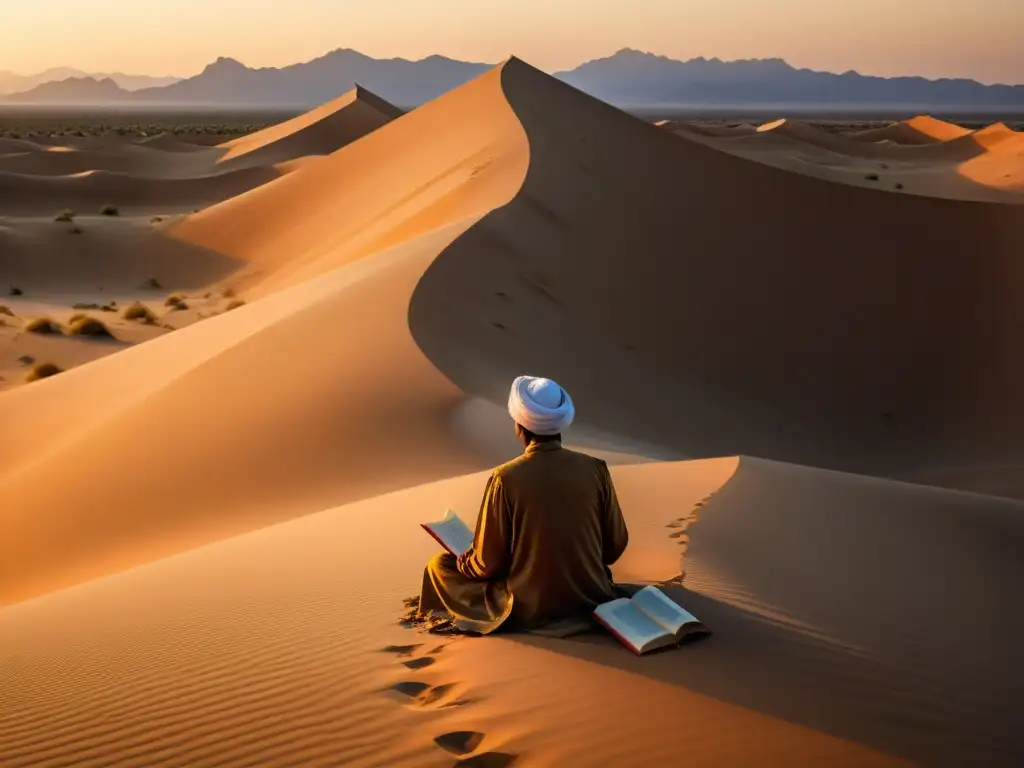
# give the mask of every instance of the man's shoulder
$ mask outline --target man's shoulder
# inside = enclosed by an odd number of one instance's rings
[[[604,461],[591,455],[565,448],[561,448],[557,451],[548,454],[548,456],[557,456],[558,461],[563,463],[567,466],[571,466],[601,471],[607,471],[607,466]],[[530,454],[522,454],[495,468],[492,474],[500,480],[505,481],[513,478],[518,475],[530,472],[532,463]],[[534,457],[539,455],[534,453]]]

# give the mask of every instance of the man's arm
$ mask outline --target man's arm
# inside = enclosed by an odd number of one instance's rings
[[[628,544],[628,532],[611,476],[606,463],[602,462],[602,471],[605,487],[604,491],[605,507],[603,511],[602,532],[603,561],[607,566],[616,562],[622,555]]]
[[[500,578],[506,575],[511,555],[510,549],[511,533],[511,518],[499,475],[493,472],[486,485],[477,522],[473,545],[458,558],[457,568],[465,578],[473,580],[487,580]]]

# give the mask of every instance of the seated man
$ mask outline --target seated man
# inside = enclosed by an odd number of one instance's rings
[[[494,470],[487,481],[471,547],[458,558],[448,552],[434,556],[425,569],[418,613],[450,613],[460,628],[487,634],[503,624],[518,629],[533,629],[558,620],[585,617],[599,604],[617,597],[609,568],[626,549],[628,535],[607,465],[602,460],[561,447],[561,433],[574,419],[574,406],[568,394],[551,379],[520,376],[513,382],[507,407],[526,452]]]

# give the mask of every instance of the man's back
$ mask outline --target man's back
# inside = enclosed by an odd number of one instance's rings
[[[481,512],[485,548],[465,564],[468,575],[491,577],[506,576],[513,599],[512,619],[515,625],[530,627],[569,616],[584,614],[615,596],[606,566],[616,561],[626,547],[627,533],[606,463],[598,459],[562,448],[559,440],[532,442],[522,456],[494,470]],[[503,542],[504,553],[486,546],[486,541]]]

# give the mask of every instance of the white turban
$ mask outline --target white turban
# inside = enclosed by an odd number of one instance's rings
[[[546,378],[527,376],[519,376],[513,381],[508,403],[509,414],[515,422],[536,435],[552,435],[560,433],[572,423],[574,416],[574,405],[568,393],[554,381]]]

